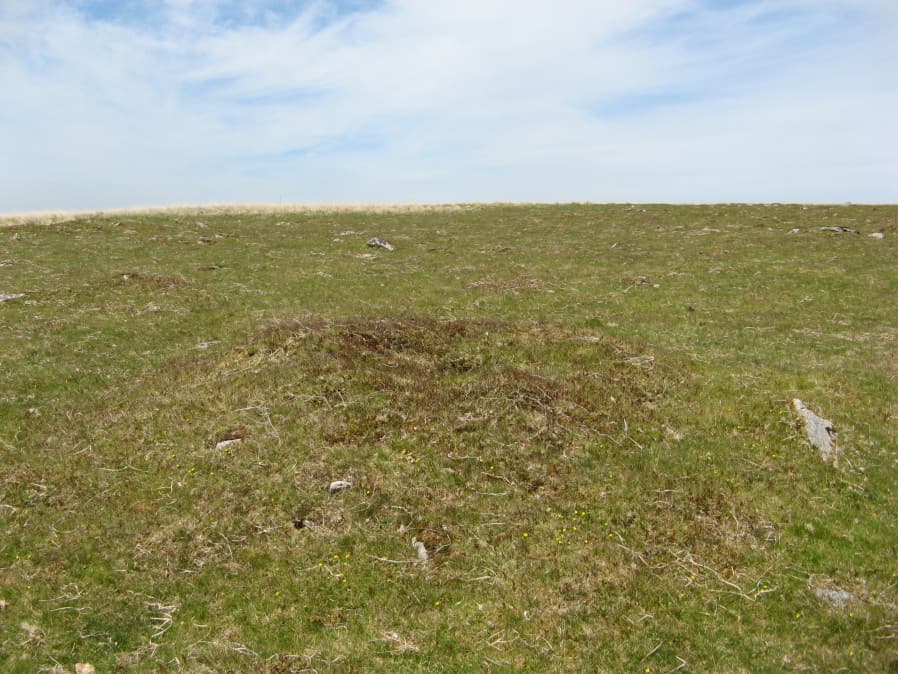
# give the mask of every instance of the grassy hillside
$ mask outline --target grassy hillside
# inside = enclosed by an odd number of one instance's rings
[[[0,667],[7,672],[72,671],[86,661],[99,671],[635,671],[894,671],[898,666],[898,433],[898,207],[567,205],[283,212],[189,211],[82,216],[52,225],[18,221],[0,231],[0,295],[22,295],[0,303]],[[843,453],[839,467],[824,465],[801,433],[789,405],[796,396],[836,424]],[[374,235],[395,243],[395,252],[365,247]],[[339,479],[353,485],[332,495],[327,487]],[[848,226],[860,234],[821,231],[823,226]]]

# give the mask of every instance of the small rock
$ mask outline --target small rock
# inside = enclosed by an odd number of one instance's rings
[[[412,547],[415,549],[418,560],[423,564],[426,564],[429,558],[428,552],[425,545],[422,541],[417,540],[417,538],[412,538]]]
[[[838,233],[848,233],[859,234],[858,230],[843,226],[823,226],[819,228],[822,231],[826,231]]]
[[[352,483],[348,481],[338,480],[330,483],[329,488],[329,493],[334,494],[352,487]]]
[[[870,233],[868,236],[871,238],[880,239],[884,239],[884,233],[882,232],[873,232],[875,233]]]
[[[75,668],[75,674],[95,674],[96,672],[95,668],[92,664],[88,663],[76,663]]]
[[[822,460],[826,463],[837,467],[839,449],[836,443],[837,437],[832,422],[819,416],[805,406],[801,400],[793,399],[793,405],[799,416],[803,421],[806,435],[809,441],[820,453]]]
[[[234,438],[232,439],[226,439],[221,441],[217,443],[215,449],[218,450],[222,450],[242,442],[241,438]]]
[[[7,608],[8,604],[5,600],[1,599],[0,600],[0,611],[1,611]]]
[[[13,294],[4,294],[0,293],[0,303],[14,300],[19,299],[25,296],[23,293]]]
[[[367,246],[372,247],[378,247],[383,248],[389,251],[393,251],[395,249],[393,245],[387,241],[379,238],[375,237],[367,240]]]
[[[793,228],[786,233],[791,234],[797,234],[801,232],[801,229],[799,228]]]
[[[843,590],[820,588],[816,588],[815,594],[818,599],[838,608],[842,608],[846,603],[852,599],[852,594]]]

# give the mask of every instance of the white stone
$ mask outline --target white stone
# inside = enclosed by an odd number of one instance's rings
[[[429,558],[428,552],[424,543],[420,541],[413,537],[412,542],[412,547],[415,549],[418,560],[423,564],[426,564]]]
[[[329,493],[334,494],[344,490],[352,487],[352,483],[348,481],[338,480],[330,483],[329,488]]]
[[[839,233],[850,233],[856,234],[860,233],[856,230],[848,227],[842,226],[823,226],[818,228],[822,231],[825,231]]]
[[[390,251],[394,251],[394,246],[386,240],[381,239],[377,237],[375,237],[368,240],[367,246],[372,247],[380,247]]]

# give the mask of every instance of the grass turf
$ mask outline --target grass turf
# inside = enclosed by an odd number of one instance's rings
[[[25,295],[0,304],[0,661],[4,671],[73,670],[75,662],[92,662],[99,671],[469,671],[889,671],[897,666],[896,481],[898,206],[573,205],[363,211],[118,213],[43,225],[19,221],[0,231],[0,293]],[[795,396],[835,422],[844,451],[840,468],[825,467],[804,440],[788,407]],[[393,253],[364,246],[373,235],[395,243]],[[861,234],[822,232],[820,226],[850,226]],[[843,605],[825,598],[830,589],[851,594]],[[349,490],[328,494],[329,482],[351,480]],[[429,559],[420,561],[412,542],[422,543]]]

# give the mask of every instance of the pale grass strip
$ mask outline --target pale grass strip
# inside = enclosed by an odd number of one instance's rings
[[[151,215],[198,216],[264,214],[324,213],[424,213],[469,210],[491,205],[519,205],[513,202],[437,204],[407,203],[367,203],[275,204],[267,203],[176,205],[156,207],[139,207],[103,210],[57,210],[11,213],[0,213],[0,227],[5,227],[28,224],[50,225],[62,223],[81,218],[102,218]]]

